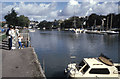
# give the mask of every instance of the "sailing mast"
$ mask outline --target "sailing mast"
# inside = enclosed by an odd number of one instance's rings
[[[92,28],[92,32],[94,27],[95,29],[96,24],[96,18],[94,21],[94,26]]]
[[[109,17],[107,17],[107,31],[108,29]]]
[[[103,18],[102,21],[102,26],[103,30],[102,28],[103,32],[105,30],[104,25],[105,23],[103,22],[107,19]]]
[[[112,19],[113,17],[111,13],[111,19],[110,30],[112,29]]]
[[[73,24],[74,22],[74,27],[76,30],[76,24],[75,13],[75,9],[74,10],[74,19]],[[74,7],[75,8],[75,5]]]
[[[104,20],[102,20],[102,25],[101,25],[103,29],[102,30],[104,30]],[[101,27],[100,30],[101,31]]]

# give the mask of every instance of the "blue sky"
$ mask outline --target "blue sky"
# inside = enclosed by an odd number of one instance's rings
[[[55,2],[53,1],[58,2],[69,2],[69,0],[1,0],[1,2],[22,2],[20,1],[27,2]],[[94,0],[92,1],[104,2],[106,1],[109,2],[115,1],[113,2],[118,2],[120,0]],[[78,0],[76,1],[83,2],[89,2],[93,0]]]
[[[56,8],[57,10],[62,9],[66,6],[64,5],[67,5],[67,2],[56,2],[57,6]],[[25,2],[23,3],[27,5],[30,4],[39,4],[37,5],[42,4],[51,4],[53,2]],[[3,7],[10,5],[14,5],[16,3],[18,5],[21,3],[19,2],[3,2]]]
[[[30,0],[32,1],[30,2],[26,0],[21,0],[18,2],[13,1],[15,0],[7,1],[9,0],[4,0],[4,1],[2,0],[2,6],[1,13],[2,11],[2,17],[4,17],[8,12],[9,11],[13,8],[14,8],[19,15],[23,15],[28,16],[30,20],[38,20],[36,21],[48,20],[50,21],[56,19],[64,19],[70,17],[74,15],[81,16],[87,16],[91,14],[91,13],[95,13],[101,15],[106,15],[110,13],[116,13],[117,15],[118,11],[118,0],[100,0],[102,1],[96,0],[67,0],[66,2],[61,0],[55,0],[57,1],[53,0],[51,3],[49,0],[46,0],[46,2],[43,2],[39,0],[38,1],[34,1]]]

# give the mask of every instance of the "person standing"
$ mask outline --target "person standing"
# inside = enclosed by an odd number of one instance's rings
[[[10,39],[10,43],[11,49],[15,49],[16,48],[15,45],[16,45],[15,38],[15,30],[12,28],[14,27],[12,27],[9,32],[9,34],[11,38]],[[12,45],[11,46],[11,44],[12,44]]]
[[[16,28],[15,27],[16,35],[19,36],[19,30],[20,29]]]
[[[16,43],[15,36],[16,38],[16,33],[14,28],[12,28],[11,32],[12,30],[12,36],[11,34],[12,38],[12,49],[16,49]]]
[[[12,35],[11,37],[12,30],[11,32],[12,28],[10,27],[8,31],[8,36],[9,46],[9,50],[11,50],[12,46]]]
[[[22,39],[24,38],[19,35],[18,37],[18,41],[19,47],[17,48],[22,49],[22,42],[21,44]]]
[[[15,26],[14,31],[15,29],[15,34],[14,43],[15,43],[14,47],[17,47],[18,38],[19,34],[19,28],[18,30]]]

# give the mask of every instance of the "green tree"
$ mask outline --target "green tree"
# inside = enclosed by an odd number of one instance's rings
[[[4,15],[4,19],[5,19],[7,24],[14,25],[14,26],[17,25],[17,14],[13,8],[12,8],[10,13],[8,13],[5,17]]]
[[[24,15],[20,15],[17,19],[18,21],[18,25],[24,27],[24,26],[28,26],[30,22],[30,21],[27,16],[26,18]]]
[[[5,19],[7,24],[15,26],[20,26],[25,27],[23,26],[28,26],[30,22],[29,18],[24,16],[25,15],[20,15],[18,18],[17,14],[18,15],[12,7],[11,11],[12,12],[10,12],[6,15],[4,16],[4,20]]]
[[[48,22],[45,20],[43,21],[42,21],[38,24],[38,28],[39,26],[41,30],[42,29],[45,27],[47,29],[52,29],[53,22]]]
[[[90,15],[88,19],[89,26],[94,26],[95,24],[95,19],[96,21],[96,25],[101,25],[102,23],[101,17],[98,15],[93,13],[93,14]]]

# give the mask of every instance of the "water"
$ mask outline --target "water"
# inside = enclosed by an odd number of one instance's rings
[[[31,43],[33,47],[34,47],[40,61],[43,66],[43,62],[44,60],[45,70],[45,75],[48,77],[64,77],[64,70],[70,62],[80,62],[83,58],[88,57],[97,57],[102,53],[110,58],[115,62],[118,62],[118,35],[105,35],[87,34],[76,34],[68,32],[60,31],[44,31],[36,30],[36,32],[32,33],[30,33],[31,39]],[[74,56],[77,58],[72,59],[69,57]]]

